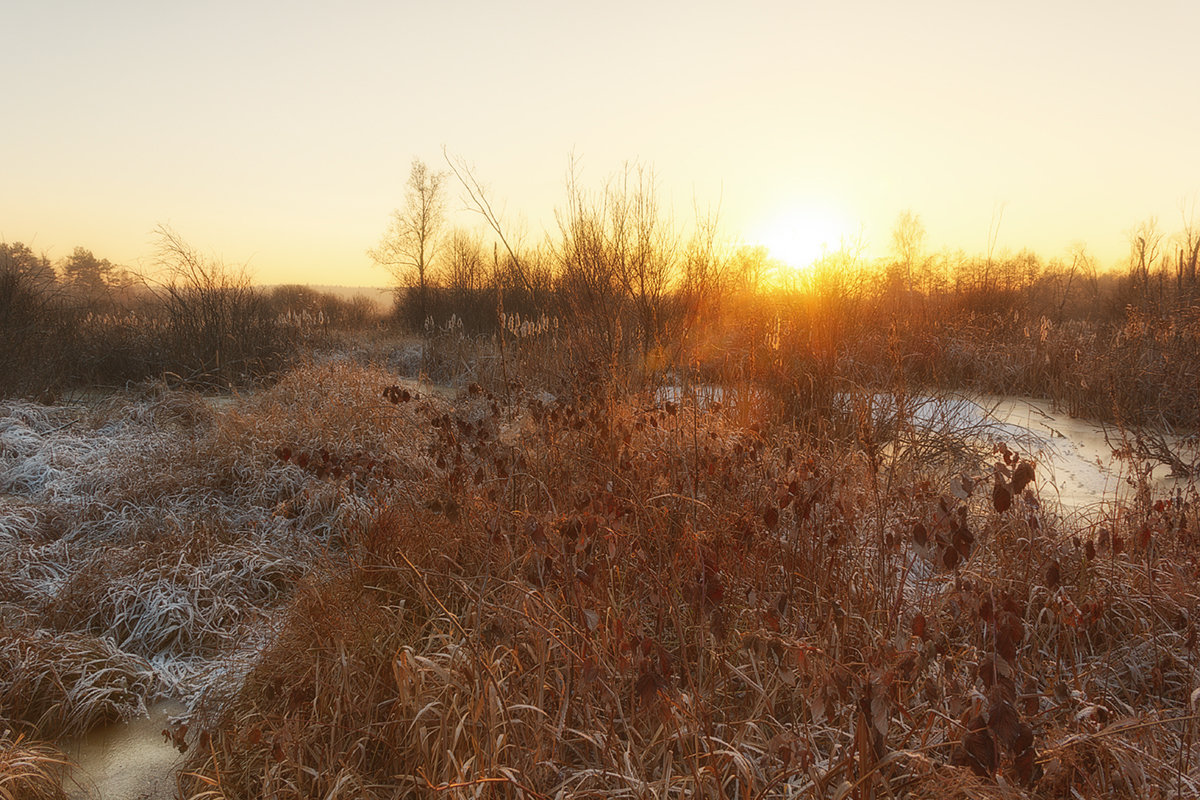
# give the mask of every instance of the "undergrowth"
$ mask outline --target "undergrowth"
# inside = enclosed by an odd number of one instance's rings
[[[613,390],[555,396],[510,380],[502,363],[493,391],[472,383],[451,400],[386,371],[333,360],[287,373],[274,387],[221,404],[162,387],[82,408],[8,403],[0,420],[0,561],[8,578],[0,591],[0,730],[9,730],[0,780],[15,781],[30,764],[58,775],[48,743],[139,712],[165,694],[187,702],[187,726],[173,732],[189,756],[179,778],[182,798],[599,797],[1184,797],[1200,792],[1195,735],[1197,526],[1194,495],[1139,493],[1134,503],[1070,525],[1042,496],[1042,467],[1016,443],[981,448],[905,422],[901,397],[834,396],[822,427],[787,426],[770,392],[691,397]]]
[[[1072,537],[1038,503],[1033,462],[1005,448],[966,476],[808,438],[761,420],[735,424],[725,411],[676,405],[650,409],[606,396],[550,403],[528,396],[508,406],[475,386],[452,411],[422,413],[432,469],[415,491],[390,494],[337,568],[303,583],[276,638],[230,704],[202,732],[183,780],[184,795],[199,797],[588,796],[962,796],[1183,796],[1196,791],[1190,698],[1194,677],[1194,520],[1173,501]]]

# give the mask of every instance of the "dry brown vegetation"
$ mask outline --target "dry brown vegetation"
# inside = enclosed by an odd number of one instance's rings
[[[1196,530],[1194,497],[1158,498],[1073,528],[1038,500],[1037,466],[1008,447],[956,462],[915,447],[888,447],[885,431],[849,406],[817,436],[787,423],[770,395],[730,392],[721,402],[605,389],[570,399],[510,385],[470,385],[448,400],[376,368],[333,362],[293,371],[271,389],[216,409],[192,394],[164,390],[85,411],[10,404],[5,420],[6,492],[16,499],[2,529],[9,575],[0,717],[44,740],[129,713],[162,692],[192,698],[183,797],[620,796],[1184,796],[1196,791],[1194,727]]]
[[[14,738],[8,731],[0,733],[0,799],[5,800],[65,800],[66,795],[62,787],[61,770],[66,762],[61,754],[53,748],[44,745],[32,744],[19,735]]]
[[[201,734],[185,785],[192,796],[256,797],[527,796],[1097,796],[1185,796],[1196,791],[1191,696],[1195,681],[1195,520],[1170,501],[1099,523],[1092,530],[1064,532],[1038,502],[1029,462],[1002,451],[968,494],[961,476],[930,473],[911,463],[874,464],[862,454],[722,410],[640,408],[602,397],[548,407],[527,397],[509,405],[481,391],[449,413],[428,411],[411,422],[434,439],[427,453],[435,466],[414,494],[391,495],[349,546],[345,563],[302,582],[279,634],[234,699]]]
[[[169,237],[166,256],[189,276],[163,290],[159,317],[86,318],[133,354],[157,346],[152,379],[84,404],[3,401],[0,421],[0,797],[62,797],[61,757],[50,745],[174,697],[188,710],[166,734],[188,754],[177,784],[182,800],[435,797],[1183,798],[1199,795],[1197,644],[1199,523],[1195,487],[1155,494],[1145,461],[1165,461],[1182,476],[1196,469],[1173,435],[1200,424],[1200,342],[1193,257],[1137,263],[1128,276],[1107,279],[1025,253],[994,260],[922,255],[917,247],[878,264],[835,253],[794,282],[764,293],[765,253],[722,250],[708,226],[684,243],[658,217],[650,181],[632,173],[594,198],[574,187],[556,239],[526,250],[501,237],[488,265],[475,238],[457,236],[450,266],[420,261],[417,307],[425,318],[406,343],[373,331],[299,336],[315,298],[293,290],[268,299]],[[1052,502],[1041,452],[916,420],[930,393],[946,388],[1033,395],[1110,423],[1136,493],[1083,515]],[[11,323],[38,334],[24,343],[48,348],[59,307],[30,288],[50,267],[22,251],[22,273],[9,269]],[[245,395],[202,396],[216,386],[257,386]]]

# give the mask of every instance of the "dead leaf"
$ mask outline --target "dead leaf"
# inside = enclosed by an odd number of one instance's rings
[[[1011,489],[1014,495],[1018,495],[1034,480],[1034,467],[1032,462],[1026,461],[1021,461],[1014,472],[1011,482]]]
[[[993,493],[993,506],[998,513],[1002,513],[1010,508],[1012,501],[1012,493],[998,474],[995,478]]]

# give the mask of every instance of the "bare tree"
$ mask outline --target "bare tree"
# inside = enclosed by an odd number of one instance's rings
[[[693,232],[683,249],[680,266],[681,271],[677,295],[682,304],[681,330],[678,338],[682,341],[700,329],[705,320],[715,320],[720,317],[721,303],[726,295],[725,288],[732,258],[729,247],[719,238],[720,226],[719,209],[709,209],[703,212],[696,206]]]
[[[155,231],[157,239],[156,263],[162,274],[160,281],[152,290],[161,304],[165,318],[165,331],[161,343],[164,365],[178,376],[193,384],[225,385],[263,372],[277,364],[283,353],[280,331],[263,293],[256,289],[244,268],[230,268],[221,261],[203,256],[170,227],[161,224]]]
[[[913,287],[913,271],[922,258],[925,244],[926,232],[919,215],[909,210],[904,210],[898,217],[892,232],[892,247],[898,263],[904,274],[905,291],[911,291]]]
[[[1148,291],[1150,270],[1159,257],[1163,235],[1158,226],[1157,218],[1152,217],[1137,225],[1130,233],[1130,270],[1136,286],[1142,291]]]
[[[1194,204],[1190,214],[1185,206],[1180,209],[1183,220],[1183,228],[1179,236],[1180,247],[1177,259],[1177,289],[1181,300],[1190,300],[1196,291],[1197,273],[1198,262],[1200,262],[1200,229],[1197,225],[1194,213]]]
[[[472,210],[480,214],[508,255],[508,272],[516,277],[517,283],[531,298],[537,295],[536,288],[530,274],[530,270],[525,258],[519,254],[520,245],[505,234],[505,227],[490,201],[488,192],[476,177],[471,167],[462,158],[452,157],[444,148],[443,153],[446,161],[462,188],[467,206]],[[499,259],[494,257],[494,262],[498,265]]]
[[[1061,322],[1063,318],[1065,308],[1077,277],[1081,276],[1093,293],[1096,291],[1096,267],[1095,260],[1088,251],[1086,245],[1080,241],[1072,244],[1070,253],[1071,261],[1070,266],[1061,270],[1061,277],[1063,286],[1061,298],[1057,306],[1056,319]]]
[[[733,252],[729,262],[729,282],[734,292],[747,296],[754,296],[765,288],[772,264],[768,249],[761,245],[743,245]]]
[[[438,253],[445,218],[444,173],[433,171],[420,159],[414,159],[411,166],[404,208],[394,210],[388,227],[378,246],[368,251],[370,258],[390,272],[399,289],[416,290],[416,310],[419,322],[424,320],[428,306],[428,293],[433,267]]]
[[[457,227],[452,230],[446,241],[444,263],[445,286],[454,292],[467,293],[476,292],[484,287],[485,277],[485,261],[482,236],[479,232]]]
[[[574,163],[568,177],[568,206],[557,214],[561,236],[558,253],[563,285],[576,310],[602,333],[612,356],[622,348],[621,335],[626,328],[621,319],[628,311],[632,319],[626,319],[638,333],[644,355],[657,343],[665,294],[676,265],[677,237],[658,211],[653,174],[648,170],[627,165],[623,172],[608,182],[600,193],[591,194],[580,188]]]
[[[620,179],[620,188],[611,194],[612,247],[615,265],[625,297],[633,302],[644,355],[657,342],[662,322],[661,315],[668,284],[675,270],[678,239],[670,223],[660,214],[653,170],[627,165]]]
[[[1005,203],[1000,203],[994,206],[992,217],[989,223],[986,257],[983,273],[982,288],[985,293],[991,290],[991,276],[993,260],[1005,209]]]

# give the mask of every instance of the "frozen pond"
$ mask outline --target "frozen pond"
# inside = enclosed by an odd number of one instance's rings
[[[918,434],[962,436],[976,444],[1003,443],[1035,460],[1037,467],[1036,487],[1043,502],[1058,502],[1065,512],[1083,512],[1102,503],[1126,500],[1136,491],[1135,468],[1148,474],[1150,489],[1158,497],[1189,487],[1189,478],[1173,475],[1168,465],[1137,463],[1117,456],[1113,449],[1123,447],[1123,433],[1111,425],[1107,428],[1093,420],[1077,419],[1054,409],[1049,401],[1023,397],[947,394],[938,396],[912,396],[906,399],[904,411]],[[677,385],[666,385],[654,393],[657,404],[685,401],[693,397],[702,409],[716,402],[733,403],[746,397],[717,385],[695,385],[684,389]],[[866,397],[876,423],[886,425],[896,420],[897,400],[892,395],[878,394]],[[1163,437],[1180,452],[1185,462],[1194,463],[1197,458],[1197,438]],[[845,397],[845,408],[849,412],[859,398]]]
[[[1136,490],[1136,481],[1130,480],[1135,468],[1145,470],[1145,462],[1136,465],[1116,455],[1113,449],[1123,447],[1123,434],[1113,426],[1106,427],[1090,420],[1073,418],[1052,408],[1048,401],[1006,396],[951,396],[946,398],[923,398],[915,402],[913,410],[914,425],[944,430],[959,430],[986,441],[1003,442],[1034,458],[1037,464],[1037,488],[1043,501],[1057,500],[1065,510],[1081,511],[1105,501],[1125,500]],[[1173,475],[1166,464],[1152,464],[1148,474],[1151,490],[1157,495],[1165,495],[1188,485],[1187,477]],[[1180,437],[1166,437],[1172,445],[1179,448],[1186,462],[1196,459],[1196,447]]]

